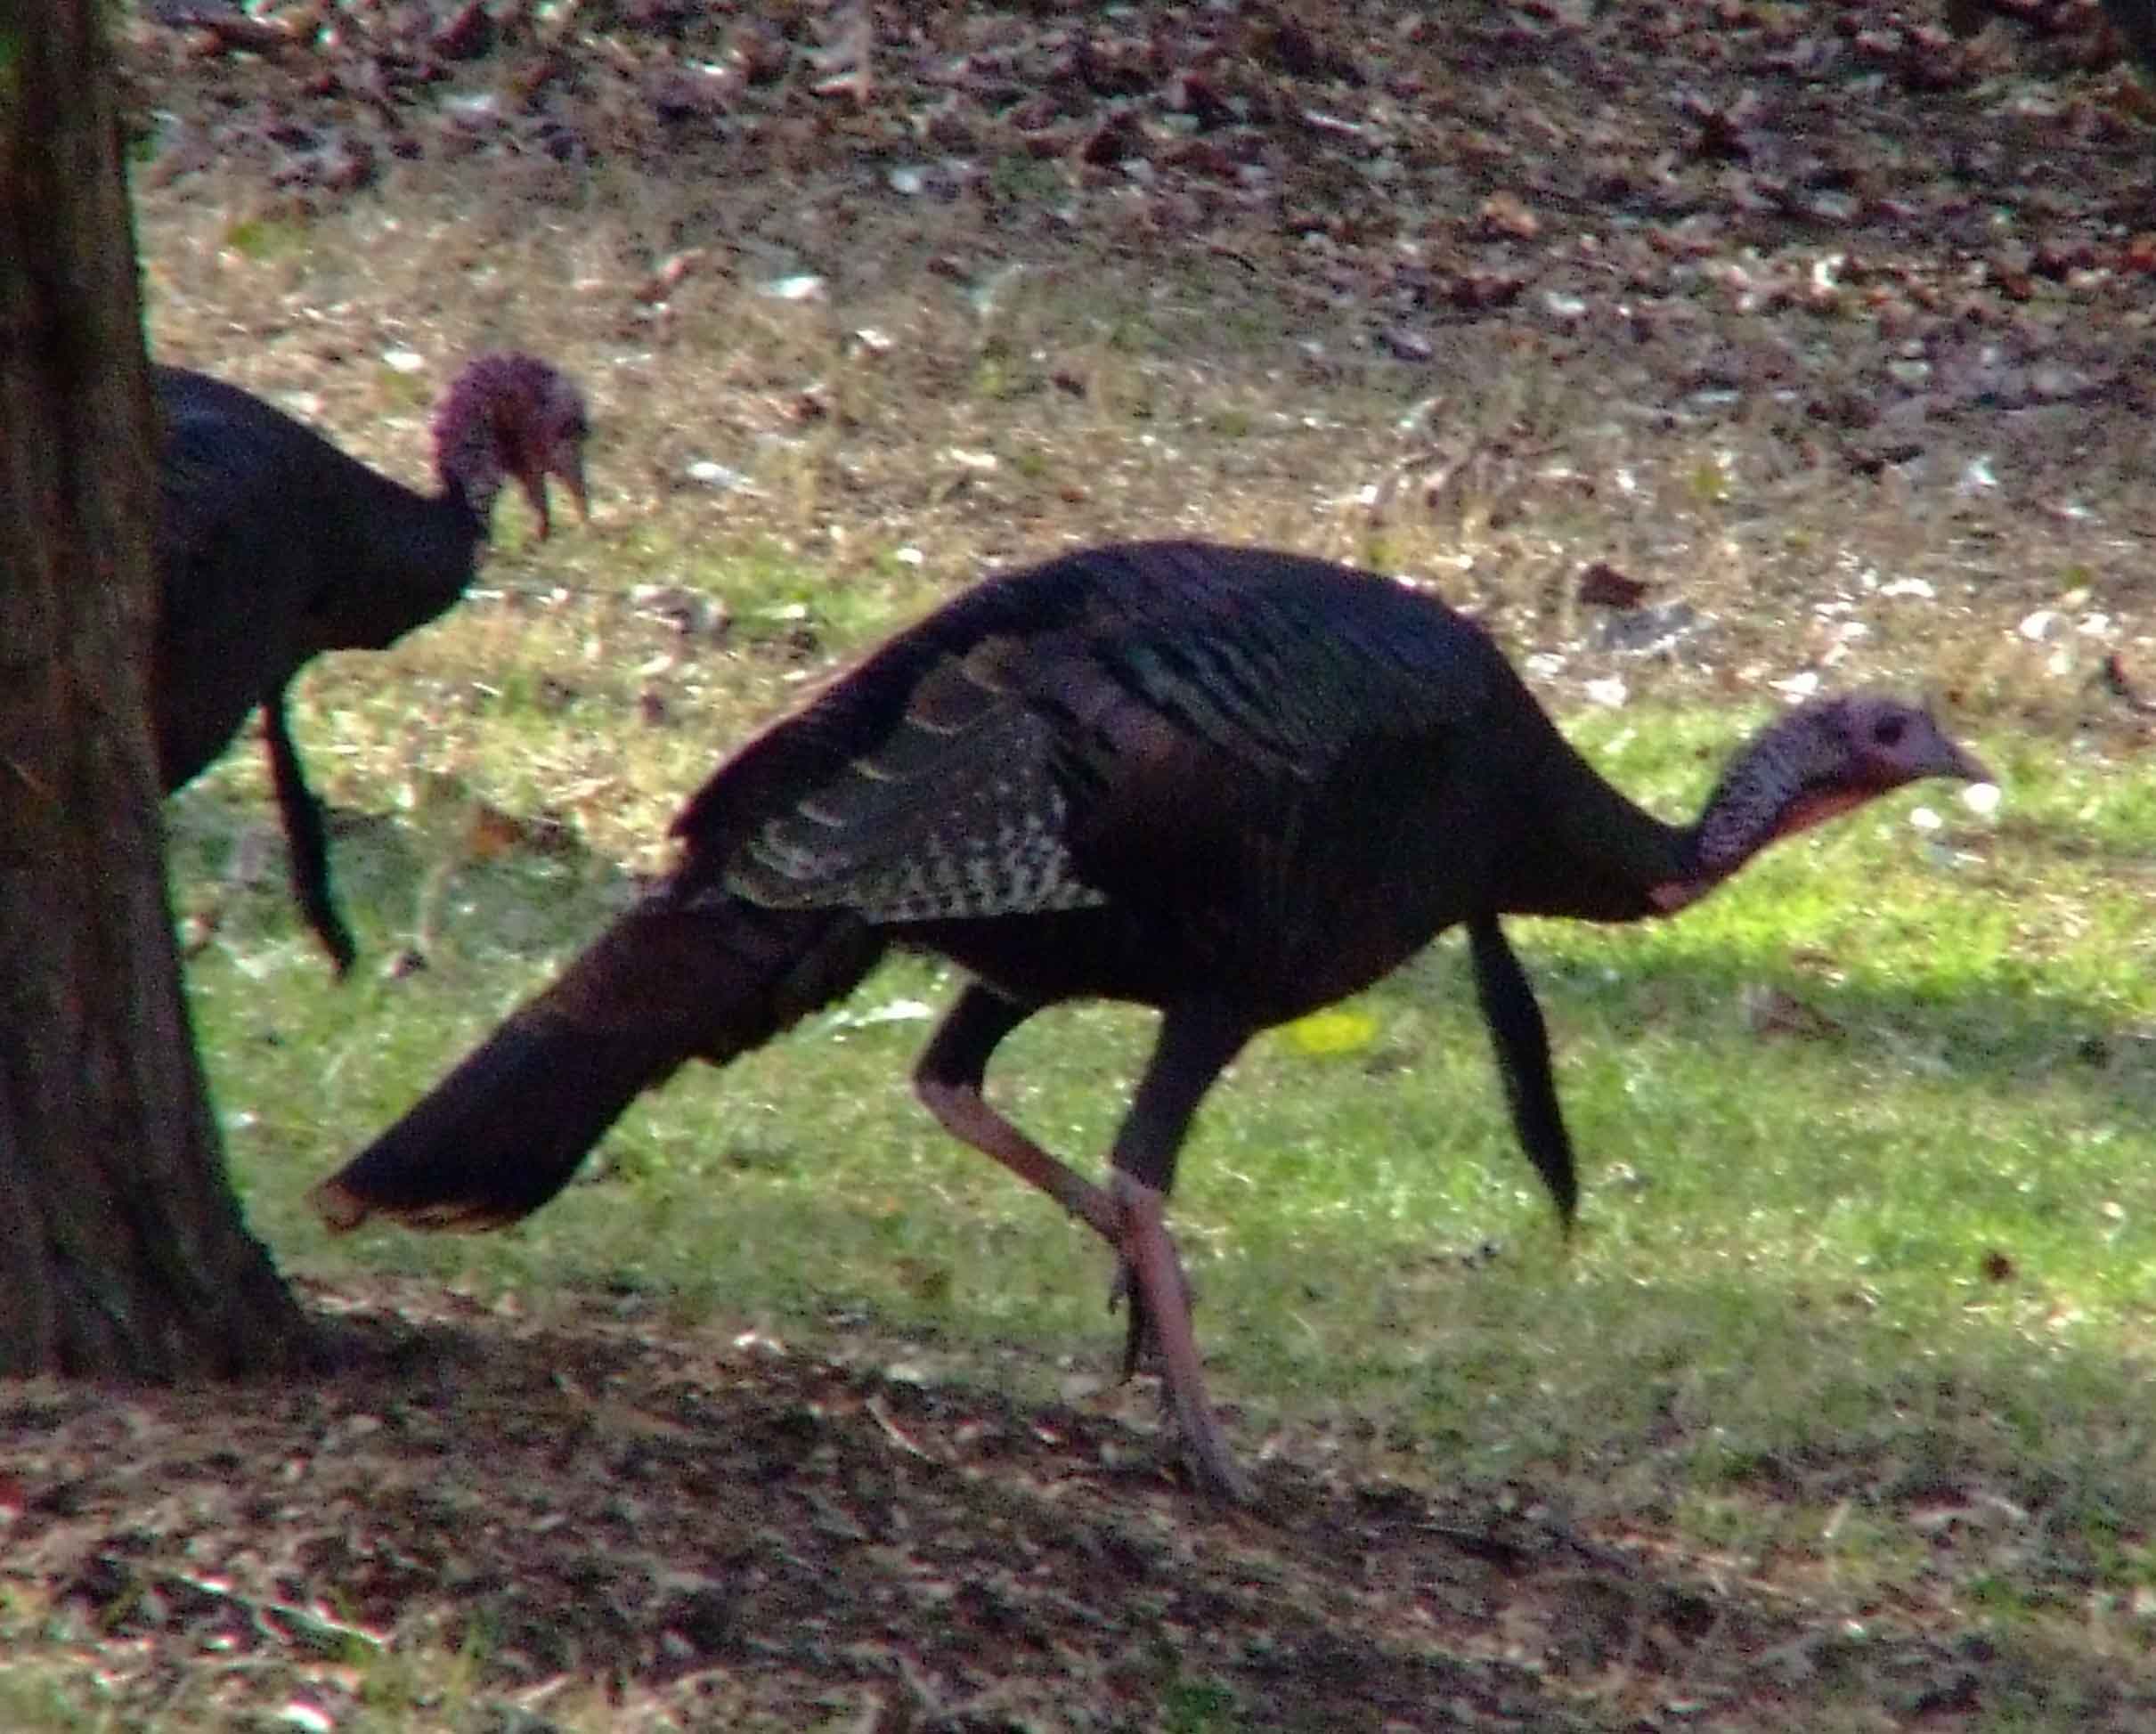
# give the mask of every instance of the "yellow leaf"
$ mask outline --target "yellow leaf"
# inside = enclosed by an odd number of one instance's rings
[[[1367,1012],[1334,1008],[1314,1012],[1283,1027],[1288,1039],[1300,1051],[1315,1056],[1351,1052],[1368,1046],[1374,1038],[1378,1029],[1377,1020]]]
[[[500,857],[526,840],[526,826],[520,819],[483,801],[475,800],[468,819],[466,846],[468,859],[485,861]]]

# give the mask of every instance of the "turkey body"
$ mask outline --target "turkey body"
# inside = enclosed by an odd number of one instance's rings
[[[151,370],[160,424],[160,519],[156,548],[161,611],[155,655],[156,727],[161,774],[167,791],[184,785],[220,755],[264,696],[280,691],[310,658],[328,649],[383,648],[453,606],[470,581],[484,525],[461,497],[427,497],[371,469],[292,418],[245,391],[192,370],[159,365]]]
[[[1371,985],[1452,924],[1467,925],[1477,989],[1521,1141],[1567,1219],[1577,1191],[1540,1009],[1499,924],[1510,913],[1623,922],[1683,908],[1770,841],[1920,776],[1983,774],[1920,710],[1870,698],[1819,703],[1770,725],[1731,766],[1696,825],[1666,825],[1622,796],[1570,747],[1482,629],[1395,581],[1269,550],[1160,541],[1095,549],[985,582],[904,632],[733,755],[679,815],[680,866],[370,1146],[316,1190],[317,1208],[340,1229],[378,1211],[425,1226],[482,1226],[516,1218],[551,1198],[629,1101],[693,1056],[721,1063],[850,989],[892,944],[945,956],[973,975],[916,1064],[915,1090],[948,1130],[1043,1189],[1119,1249],[1133,1302],[1126,1369],[1150,1339],[1200,1474],[1223,1492],[1242,1485],[1206,1401],[1182,1277],[1162,1214],[1180,1149],[1201,1097],[1252,1035]],[[1161,1012],[1160,1031],[1099,1186],[1042,1149],[986,1103],[985,1067],[1001,1039],[1043,1007],[1083,997],[1130,1001]]]
[[[326,841],[319,806],[304,781],[286,714],[287,687],[305,663],[325,650],[383,649],[455,605],[472,579],[500,471],[508,469],[543,502],[545,468],[565,474],[582,501],[582,469],[562,454],[582,440],[581,403],[567,409],[569,445],[545,448],[538,432],[525,439],[512,415],[505,451],[488,450],[470,476],[445,460],[443,492],[422,495],[358,461],[301,423],[248,392],[191,370],[156,365],[151,375],[159,424],[159,517],[153,546],[159,597],[151,695],[161,786],[168,793],[188,783],[221,754],[256,705],[262,706],[272,776],[292,855],[294,887],[307,917],[342,973],[356,950],[329,891]],[[464,376],[478,386],[446,401],[444,419],[484,425],[503,358],[489,358]],[[536,376],[574,395],[544,364],[513,357],[519,392]]]
[[[1139,544],[1098,550],[989,582],[891,645],[817,704],[748,747],[694,800],[675,827],[688,847],[680,886],[725,885],[765,906],[846,908],[903,942],[943,954],[1021,1001],[1102,997],[1159,1007],[1202,991],[1264,1026],[1293,1018],[1376,981],[1444,929],[1480,910],[1628,919],[1649,913],[1646,881],[1679,873],[1675,828],[1649,826],[1566,743],[1483,630],[1394,581],[1283,554],[1193,544]],[[844,822],[826,826],[796,810],[804,803]]]

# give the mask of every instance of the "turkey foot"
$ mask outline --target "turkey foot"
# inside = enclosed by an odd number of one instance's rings
[[[1122,1214],[1121,1253],[1130,1278],[1133,1333],[1148,1330],[1161,1357],[1167,1393],[1184,1437],[1189,1459],[1199,1480],[1219,1496],[1240,1502],[1249,1499],[1254,1489],[1237,1466],[1208,1399],[1190,1317],[1187,1284],[1164,1218],[1164,1194],[1119,1172],[1111,1177],[1111,1191]]]
[[[974,973],[915,1065],[919,1099],[948,1132],[1045,1193],[1109,1242],[1127,1269],[1131,1347],[1156,1348],[1196,1478],[1233,1495],[1245,1490],[1208,1401],[1179,1259],[1163,1216],[1198,1108],[1255,1033],[1379,981],[1448,926],[1468,925],[1477,990],[1517,1136],[1566,1220],[1578,1195],[1543,1018],[1501,924],[1510,915],[1625,924],[1672,914],[1707,895],[1765,849],[1922,777],[1989,778],[1923,709],[1866,693],[1818,698],[1778,715],[1731,759],[1693,821],[1672,825],[1634,804],[1567,745],[1483,628],[1387,578],[1265,550],[1157,541],[1088,549],[986,581],[899,633],[728,759],[672,824],[682,854],[671,876],[316,1195],[339,1227],[371,1210],[500,1224],[530,1213],[559,1191],[627,1103],[696,1058],[723,1066],[851,990],[886,948],[934,953]],[[1114,1138],[1105,1185],[1037,1146],[982,1099],[987,1066],[1005,1038],[1042,1009],[1089,998],[1128,1001],[1160,1014],[1154,1045]],[[500,458],[465,482],[459,533],[476,546],[476,491],[499,490]],[[425,618],[461,593],[463,567]]]

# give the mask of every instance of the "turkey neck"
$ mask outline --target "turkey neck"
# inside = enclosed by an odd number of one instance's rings
[[[443,613],[458,601],[475,574],[476,550],[485,533],[484,517],[457,478],[447,478],[440,493],[427,496],[338,453],[342,462],[336,489],[339,509],[313,531],[336,543],[332,586],[309,612],[309,651],[384,648],[406,632]]]
[[[1512,761],[1501,767],[1491,810],[1509,812],[1513,822],[1497,851],[1493,868],[1499,913],[1625,923],[1664,912],[1653,895],[1656,888],[1697,877],[1701,825],[1676,826],[1653,816],[1614,786],[1568,743],[1537,706],[1534,723]]]
[[[1500,911],[1616,922],[1674,913],[1713,891],[1778,837],[1794,834],[1908,779],[1894,773],[1883,783],[1852,775],[1813,713],[1792,712],[1759,733],[1729,761],[1695,822],[1679,826],[1656,818],[1608,784],[1537,712],[1547,737],[1540,750],[1524,752],[1510,774],[1534,794],[1516,803],[1530,828],[1515,858],[1499,858]],[[1983,767],[1965,757],[1949,774],[1980,775]]]

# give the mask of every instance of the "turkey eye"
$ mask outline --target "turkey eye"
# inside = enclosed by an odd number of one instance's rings
[[[1900,717],[1891,716],[1880,720],[1874,727],[1873,737],[1875,744],[1882,747],[1892,748],[1899,745],[1904,734],[1906,727],[1905,720]]]

